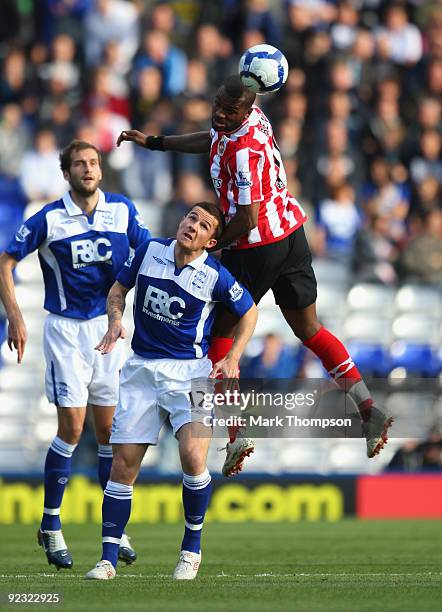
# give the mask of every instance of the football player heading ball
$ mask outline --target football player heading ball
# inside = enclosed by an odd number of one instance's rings
[[[217,244],[217,249],[223,249],[221,263],[251,292],[256,304],[271,288],[277,305],[296,336],[317,355],[332,378],[357,404],[363,424],[362,429],[367,442],[367,456],[371,458],[380,452],[387,440],[387,431],[392,421],[377,407],[356,366],[343,343],[318,321],[316,311],[317,283],[312,267],[312,258],[303,227],[307,218],[302,207],[293,195],[289,193],[282,158],[274,136],[272,126],[262,110],[254,105],[255,94],[243,84],[240,75],[226,78],[216,93],[212,108],[212,130],[189,134],[164,136],[146,135],[136,130],[122,131],[116,144],[129,141],[153,150],[210,154],[210,171],[215,190],[228,222]],[[231,349],[237,321],[221,304],[217,311],[209,356],[214,364]],[[227,476],[240,470],[244,458],[254,443],[230,430],[230,441],[227,445],[227,456],[222,473]]]

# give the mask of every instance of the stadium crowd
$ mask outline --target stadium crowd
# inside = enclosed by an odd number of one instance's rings
[[[189,205],[198,199],[213,197],[205,156],[185,156],[114,145],[120,131],[132,127],[151,134],[197,131],[210,128],[211,98],[224,76],[235,72],[243,49],[265,41],[282,49],[290,64],[288,82],[278,94],[257,99],[273,123],[289,179],[289,187],[309,213],[308,232],[313,254],[347,263],[356,280],[396,285],[405,279],[430,284],[442,283],[441,141],[442,53],[442,2],[359,0],[225,0],[210,3],[199,0],[154,1],[146,0],[47,0],[25,3],[3,0],[2,9],[6,16],[0,32],[0,174],[1,248],[9,240],[11,229],[17,226],[27,201],[51,200],[66,188],[58,168],[58,152],[73,136],[94,142],[105,155],[105,189],[122,192],[132,199],[147,199],[164,208],[162,232],[167,235]]]

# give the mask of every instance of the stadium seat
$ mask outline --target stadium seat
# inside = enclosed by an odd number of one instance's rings
[[[430,317],[439,318],[442,314],[441,292],[437,288],[415,285],[405,285],[399,289],[396,295],[395,302],[396,310],[401,313],[421,312]]]
[[[35,438],[37,442],[43,443],[47,444],[50,443],[56,434],[57,430],[57,419],[54,413],[54,418],[38,419],[33,429]]]
[[[323,283],[338,287],[347,287],[349,283],[349,270],[347,266],[338,262],[321,258],[313,258],[313,267],[318,284],[320,287]]]
[[[22,416],[28,416],[31,412],[34,399],[29,393],[19,391],[0,391],[0,428],[2,423],[7,417]]]
[[[405,369],[407,373],[417,374],[427,377],[437,377],[442,370],[442,362],[437,353],[436,348],[428,344],[413,342],[408,342],[401,340],[393,343],[390,349],[390,365],[391,369],[401,367]]]
[[[393,312],[394,298],[394,291],[390,288],[374,284],[362,283],[353,286],[348,294],[347,301],[347,305],[350,312],[371,312],[376,313],[383,312],[383,317],[387,317]]]
[[[389,350],[383,344],[375,342],[371,343],[367,342],[350,341],[347,347],[350,355],[360,371],[365,374],[371,374],[377,376],[387,376],[391,369]]]
[[[380,343],[385,344],[389,343],[391,336],[391,330],[390,321],[385,318],[380,318],[379,314],[371,313],[356,313],[348,316],[344,324],[344,333],[347,340],[354,340]]]
[[[42,284],[42,280],[41,276],[42,274],[37,254],[36,253],[32,253],[24,259],[20,261],[17,265],[16,270],[16,278],[19,283]]]
[[[44,301],[44,291],[42,285],[38,286],[23,284],[21,284],[16,287],[16,295],[17,301],[22,311],[30,311],[38,309],[42,309]]]
[[[295,335],[279,310],[270,311],[265,309],[260,309],[257,324],[255,331],[255,336],[264,336],[270,333],[273,333],[280,336],[284,339],[284,343],[296,346],[300,344],[300,340]]]
[[[392,437],[397,438],[413,438],[424,439],[435,421],[434,400],[434,396],[432,392],[397,391],[389,395],[385,403],[386,409],[389,415],[392,415],[395,419],[392,429]]]
[[[440,337],[439,319],[429,318],[423,314],[414,314],[404,314],[397,317],[394,321],[392,326],[393,336],[394,340],[400,340],[413,341],[417,343],[427,343],[431,345],[438,345]]]
[[[319,318],[336,317],[340,314],[345,315],[345,310],[346,294],[345,290],[323,283],[318,288],[318,294],[316,306],[317,306],[317,311]]]
[[[280,471],[290,473],[301,473],[312,472],[323,473],[327,462],[328,448],[328,441],[323,440],[295,438],[287,440],[280,440],[278,447],[279,449],[277,462],[278,462]]]

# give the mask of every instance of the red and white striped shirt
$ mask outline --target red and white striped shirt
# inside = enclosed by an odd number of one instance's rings
[[[248,205],[260,201],[257,226],[247,234],[239,238],[232,248],[241,249],[265,245],[282,239],[300,227],[307,219],[305,212],[297,201],[287,190],[286,177],[280,152],[273,136],[272,126],[266,116],[259,108],[254,106],[250,115],[235,132],[225,133],[211,129],[210,173],[221,205],[228,222],[235,214],[238,205]]]

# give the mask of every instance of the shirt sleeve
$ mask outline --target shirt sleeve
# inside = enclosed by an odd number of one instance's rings
[[[219,272],[219,277],[214,290],[213,297],[214,301],[222,302],[229,310],[239,317],[242,317],[253,305],[253,298],[246,288],[241,285],[231,274],[227,269],[221,266]]]
[[[127,204],[129,209],[129,215],[128,228],[127,232],[130,246],[135,249],[145,242],[151,239],[151,235],[147,227],[144,223],[139,212],[131,200],[127,200]]]
[[[233,178],[233,189],[235,202],[240,205],[249,205],[256,201],[263,201],[263,191],[262,187],[263,177],[263,171],[265,159],[265,153],[257,148],[255,151],[248,147],[236,151],[229,159],[230,166],[230,173]]]
[[[134,288],[138,272],[145,255],[150,242],[150,240],[147,240],[136,249],[135,252],[130,254],[128,259],[121,269],[116,278],[118,282],[128,289]]]
[[[47,238],[47,224],[45,211],[41,210],[25,221],[17,231],[14,237],[6,249],[6,252],[19,262],[22,259],[27,255],[37,249]]]

